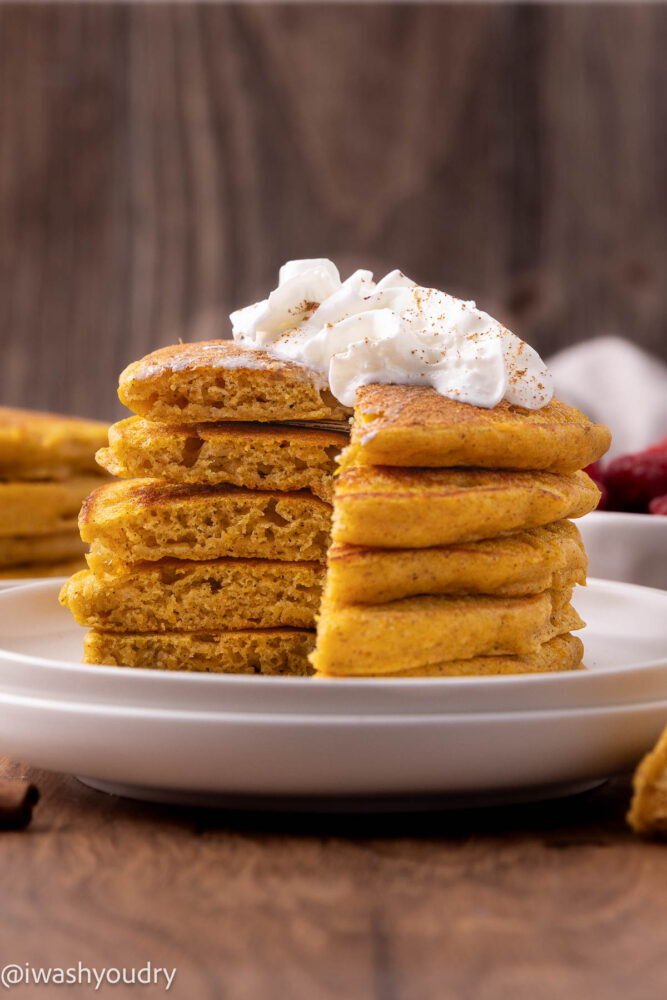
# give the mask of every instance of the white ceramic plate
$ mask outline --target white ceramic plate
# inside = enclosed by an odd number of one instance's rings
[[[278,715],[120,708],[2,694],[0,706],[3,715],[1,749],[15,757],[41,767],[77,774],[91,781],[153,797],[178,800],[185,793],[231,796],[363,796],[486,795],[532,789],[538,797],[555,785],[570,787],[597,780],[631,766],[654,743],[667,719],[667,701],[609,707],[535,712],[384,716],[362,715]]]
[[[183,674],[80,665],[82,631],[57,603],[58,582],[46,581],[0,594],[0,750],[37,766],[82,775],[96,785],[130,794],[179,801],[190,796],[303,796],[544,795],[600,779],[632,764],[651,746],[667,720],[667,592],[592,580],[576,601],[589,626],[585,633],[588,671],[561,675],[409,681],[276,679]]]
[[[587,670],[557,674],[494,677],[409,680],[268,678],[170,672],[82,665],[81,660],[84,629],[75,625],[69,612],[57,603],[59,582],[46,581],[0,595],[0,690],[12,694],[131,707],[273,714],[280,713],[392,715],[516,711],[592,707],[667,699],[667,592],[614,583],[590,580],[587,588],[577,588],[575,602],[588,626],[584,633]]]
[[[5,579],[0,580],[0,591],[11,589],[18,587],[23,587],[32,585],[37,582],[47,580],[60,588],[64,582],[69,578],[67,577],[21,577],[17,578]]]

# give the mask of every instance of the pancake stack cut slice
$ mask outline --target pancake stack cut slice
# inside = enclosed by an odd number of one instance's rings
[[[315,618],[321,601],[331,526],[331,501],[337,457],[350,438],[346,412],[331,396],[325,382],[305,369],[223,341],[166,348],[131,366],[121,375],[119,396],[138,413],[110,428],[108,445],[97,454],[101,465],[123,479],[95,491],[82,507],[79,521],[82,539],[90,545],[87,570],[72,577],[60,595],[79,623],[91,629],[85,643],[85,662],[138,667],[242,673],[311,674],[308,658],[315,641]]]
[[[336,467],[336,458],[347,441],[346,434],[296,425],[282,426],[272,424],[237,422],[189,425],[160,424],[134,417],[113,425],[109,433],[109,447],[99,451],[98,460],[110,473],[121,478],[136,477],[160,478],[169,482],[203,485],[233,485],[251,489],[289,491],[308,489],[324,500],[331,501],[333,477]]]
[[[73,576],[64,589],[67,603],[78,622],[92,628],[145,632],[217,630],[223,622],[231,630],[282,627],[310,628],[319,607],[325,566],[317,562],[224,558],[213,561],[164,560],[153,564],[139,564],[121,576],[97,575],[85,570]]]
[[[77,529],[77,515],[83,499],[103,481],[103,474],[95,460],[95,453],[107,438],[107,425],[101,422],[18,409],[0,408],[0,579],[68,575],[84,566],[84,546]]]
[[[276,628],[275,629],[223,630],[208,632],[133,633],[91,630],[84,639],[84,662],[137,668],[221,673],[306,676],[311,674],[308,657],[313,647],[313,630]]]
[[[602,455],[609,445],[609,431],[556,400],[536,412],[503,403],[491,410],[452,401],[425,387],[371,385],[358,390],[350,447],[343,453],[334,496],[333,541],[329,554],[326,588],[319,617],[317,647],[311,658],[317,673],[324,676],[443,677],[570,670],[581,667],[583,643],[570,633],[584,626],[570,602],[573,586],[585,583],[587,562],[580,536],[571,519],[595,509],[600,493],[582,468]]]
[[[132,412],[152,421],[172,424],[226,421],[262,422],[289,421],[334,421],[345,427],[351,411],[340,404],[330,392],[326,378],[299,364],[277,359],[262,351],[249,349],[227,340],[217,340],[163,348],[130,365],[121,373],[118,392],[121,400]]]
[[[194,560],[211,560],[229,557],[325,562],[331,527],[331,506],[308,491],[288,492],[251,490],[237,487],[170,484],[149,479],[135,479],[110,484],[92,493],[83,505],[79,519],[81,537],[90,547],[87,563],[98,573],[116,573],[138,562],[154,562],[165,559]]]

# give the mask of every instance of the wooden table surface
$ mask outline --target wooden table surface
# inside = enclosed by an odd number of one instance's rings
[[[655,1000],[667,994],[667,847],[634,837],[623,822],[630,794],[629,777],[617,778],[587,795],[537,805],[462,812],[363,817],[226,813],[143,804],[91,791],[73,778],[39,772],[5,761],[3,773],[33,779],[43,794],[27,831],[0,833],[2,962],[30,963],[34,966],[145,966],[146,962],[178,969],[169,996],[191,1000],[330,1000],[450,1000]],[[18,996],[91,996],[90,986],[24,989]],[[159,996],[162,987],[102,987],[110,995]]]

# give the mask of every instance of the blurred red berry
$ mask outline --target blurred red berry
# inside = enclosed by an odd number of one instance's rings
[[[667,435],[660,440],[647,448],[645,451],[648,454],[663,453],[667,453]]]
[[[612,461],[605,470],[604,478],[609,494],[609,505],[612,509],[630,511],[647,511],[650,501],[667,493],[667,447],[663,448],[660,443],[649,450],[633,454],[620,456]]]
[[[667,494],[662,496],[654,498],[649,505],[649,509],[651,514],[667,516]]]
[[[604,475],[602,469],[602,465],[601,461],[596,461],[584,468],[584,471],[593,479],[597,482],[604,482]]]

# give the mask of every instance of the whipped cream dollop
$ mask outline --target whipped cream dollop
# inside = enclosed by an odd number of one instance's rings
[[[544,406],[553,396],[552,378],[538,353],[471,301],[463,301],[437,289],[420,286],[396,269],[375,283],[371,270],[357,270],[343,282],[334,263],[327,259],[290,260],[280,270],[278,287],[264,300],[236,311],[230,315],[235,342],[265,350],[280,358],[295,361],[327,376],[332,394],[344,405],[353,406],[357,388],[370,382],[430,386],[446,397],[488,409],[503,400],[532,410]]]

